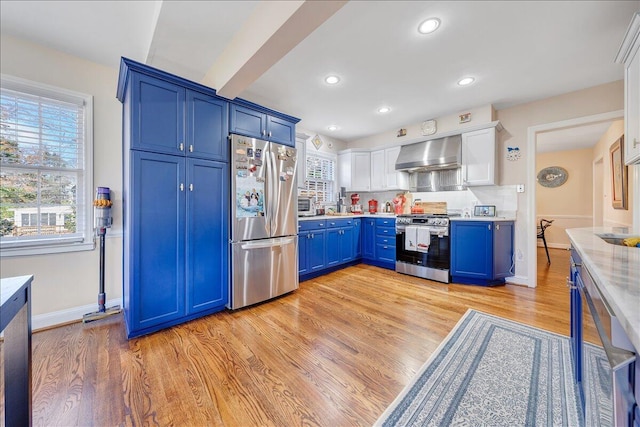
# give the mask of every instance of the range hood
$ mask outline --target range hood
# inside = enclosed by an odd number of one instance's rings
[[[395,165],[396,170],[412,172],[417,171],[427,171],[459,168],[461,165],[461,135],[450,136],[406,145],[402,146]]]

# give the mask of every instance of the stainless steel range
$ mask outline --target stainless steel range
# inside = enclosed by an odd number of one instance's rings
[[[449,215],[421,214],[412,214],[410,215],[401,215],[396,218],[396,271],[401,273],[450,284],[450,224]]]

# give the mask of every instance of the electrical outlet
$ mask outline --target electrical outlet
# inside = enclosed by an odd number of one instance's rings
[[[525,192],[525,188],[524,184],[518,184],[517,186],[516,184],[516,189],[517,193],[523,193]]]

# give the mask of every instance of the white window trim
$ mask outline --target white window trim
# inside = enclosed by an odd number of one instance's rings
[[[76,237],[49,239],[41,239],[40,243],[14,242],[0,242],[0,258],[8,257],[49,254],[82,251],[95,249],[95,243],[93,227],[93,139],[93,96],[86,94],[65,89],[4,74],[0,74],[1,86],[15,90],[30,93],[36,93],[56,99],[66,96],[72,99],[82,99],[85,105],[84,148],[84,173],[85,179],[84,194],[77,194],[78,199],[84,200],[85,218],[85,226],[83,232],[86,238]]]
[[[334,181],[333,179],[334,187],[333,192],[334,194],[338,184],[337,179],[338,171],[337,173],[338,163],[338,156],[333,153],[324,152],[320,151],[311,152],[307,151],[305,154],[304,164],[305,166],[305,181],[306,179],[306,167],[307,157],[317,157],[333,161],[334,163]],[[330,204],[335,204],[334,195],[331,193],[329,201],[322,202],[323,205]]]

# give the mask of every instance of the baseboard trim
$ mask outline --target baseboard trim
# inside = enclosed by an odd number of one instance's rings
[[[80,321],[82,320],[84,314],[90,313],[98,310],[97,302],[96,304],[89,304],[58,311],[37,315],[32,315],[32,330],[35,331],[46,329]],[[107,301],[105,305],[107,308],[118,305],[122,306],[122,299],[112,299]]]
[[[529,287],[531,287],[529,283],[528,277],[520,276],[512,276],[505,278],[506,283],[510,284],[521,285]]]

